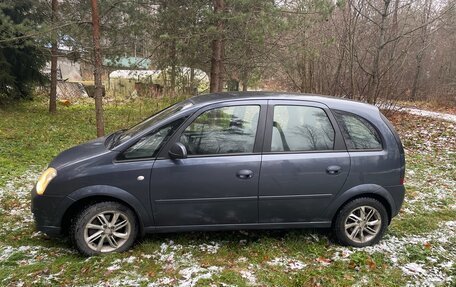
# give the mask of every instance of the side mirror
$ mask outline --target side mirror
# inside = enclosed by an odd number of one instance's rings
[[[182,143],[178,142],[175,142],[171,147],[168,153],[171,159],[183,159],[187,158],[187,152],[186,148]]]

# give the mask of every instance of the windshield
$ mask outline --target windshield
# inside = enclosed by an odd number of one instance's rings
[[[180,102],[169,107],[168,107],[161,111],[153,115],[141,122],[128,129],[119,131],[111,135],[108,139],[107,145],[111,149],[123,143],[129,139],[135,136],[152,125],[163,120],[168,117],[178,112],[188,108],[194,105],[190,101],[186,101]]]

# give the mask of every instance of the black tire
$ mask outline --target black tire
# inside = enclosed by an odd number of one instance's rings
[[[108,201],[92,204],[83,209],[72,222],[69,232],[69,237],[73,244],[80,253],[86,256],[91,256],[105,253],[118,252],[122,252],[127,250],[132,246],[136,239],[138,232],[138,225],[136,217],[133,211],[129,208],[121,203]],[[110,225],[113,220],[117,220],[119,228],[123,224],[125,225],[120,229],[116,229],[116,224]],[[96,240],[91,244],[86,242],[93,235],[95,238],[100,237]],[[101,245],[103,249],[97,250],[93,248],[102,240]],[[103,224],[98,218],[108,219],[107,224]],[[90,224],[99,228],[90,228],[86,225]],[[118,243],[118,247],[114,248],[115,244],[111,245],[112,242]],[[123,235],[118,239],[115,234]],[[118,215],[117,219],[114,219],[114,213]],[[101,235],[94,234],[101,232]],[[106,243],[110,246],[105,247]],[[119,241],[114,240],[116,237]],[[104,215],[101,217],[97,216]]]
[[[374,198],[363,197],[355,199],[349,202],[340,210],[336,216],[333,227],[335,235],[339,242],[343,245],[358,247],[363,247],[373,245],[379,242],[383,236],[389,224],[389,220],[387,211],[384,205]],[[352,213],[356,216],[357,212],[361,210],[363,206],[365,210],[375,210],[379,213],[377,214],[373,211],[375,218],[367,224],[366,221],[362,220],[357,221],[353,219],[353,215],[349,218]],[[373,228],[369,227],[375,222],[376,218],[382,220]],[[347,233],[355,235],[353,240]],[[375,236],[371,232],[372,230],[376,230]],[[354,225],[346,230],[346,222],[347,226]],[[368,226],[369,230],[365,230],[366,226]],[[363,243],[362,239],[366,240]],[[358,236],[361,238],[354,238]]]

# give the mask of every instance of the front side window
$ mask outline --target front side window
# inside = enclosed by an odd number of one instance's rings
[[[332,150],[334,145],[335,132],[328,117],[323,109],[314,107],[302,106],[274,106],[273,127],[271,149],[272,152],[293,151],[305,151],[328,150]]]
[[[189,155],[208,155],[238,153],[253,153],[260,109],[260,106],[233,106],[213,109],[205,112],[198,116],[185,130],[179,139],[186,147]]]
[[[366,120],[356,115],[349,113],[339,111],[335,111],[335,115],[336,119],[340,126],[348,149],[353,150],[377,150],[382,149],[382,144],[381,139],[378,133],[374,127]]]
[[[122,131],[119,131],[116,135],[116,137],[112,137],[109,146],[110,149],[114,148],[140,133],[149,127],[173,115],[174,114],[189,108],[193,105],[189,100],[180,102],[173,105],[155,114],[141,122],[130,128]]]
[[[163,145],[180,125],[181,125],[186,118],[182,118],[162,127],[146,136],[142,138],[136,143],[130,147],[124,152],[121,154],[120,159],[127,160],[131,159],[148,158],[152,158],[156,157],[159,151]]]

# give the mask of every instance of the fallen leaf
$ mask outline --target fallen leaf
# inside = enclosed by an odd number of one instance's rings
[[[376,269],[376,264],[370,257],[369,259],[368,257],[367,262],[369,269],[372,269],[370,270]]]
[[[332,261],[331,259],[323,257],[319,257],[315,260],[318,262],[322,264],[327,265],[331,263]]]

